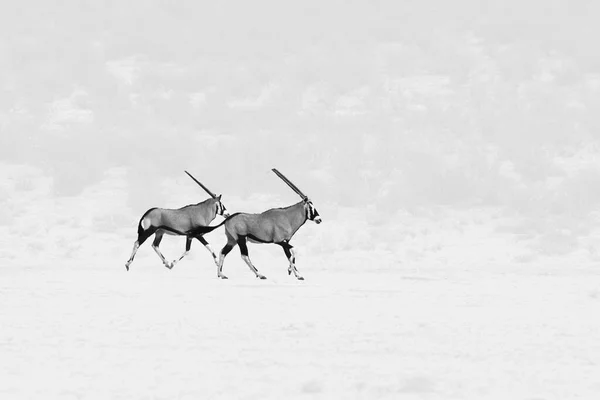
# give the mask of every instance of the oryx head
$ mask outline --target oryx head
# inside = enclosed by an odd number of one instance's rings
[[[296,187],[293,183],[277,170],[278,169],[273,168],[272,171],[290,187],[294,191],[302,198],[304,203],[304,207],[306,214],[307,219],[313,221],[319,225],[322,221],[321,217],[309,198]]]
[[[216,197],[215,196],[216,206],[216,213],[217,215],[221,215],[226,218],[229,217],[229,214],[226,209],[224,205],[221,200],[221,196],[223,196],[221,194]]]
[[[188,171],[183,171],[191,178],[200,186],[211,196],[214,201],[214,202],[216,209],[216,213],[217,215],[221,215],[226,218],[229,217],[229,213],[227,212],[225,207],[223,203],[221,201],[221,194],[217,196],[204,185],[191,175]]]
[[[317,224],[321,224],[322,220],[317,210],[313,204],[312,201],[305,197],[304,202],[304,206],[306,214],[307,219],[313,221]]]

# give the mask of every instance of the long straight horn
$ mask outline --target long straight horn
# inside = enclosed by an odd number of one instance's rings
[[[212,198],[215,198],[218,197],[205,186],[195,178],[187,171],[183,171],[192,179],[208,193]]]
[[[275,168],[272,168],[272,171],[281,179],[304,200],[308,197],[302,193],[294,184]]]

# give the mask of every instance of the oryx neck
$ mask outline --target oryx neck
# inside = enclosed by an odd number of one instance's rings
[[[300,201],[300,202],[286,208],[289,212],[289,218],[292,228],[292,236],[307,220],[307,214],[305,208],[304,201]]]
[[[214,200],[213,198],[209,198],[203,201],[198,203],[197,205],[210,205]]]
[[[214,220],[217,214],[216,208],[215,203],[216,205],[215,199],[209,198],[205,200],[194,205],[186,206],[189,207],[194,207],[194,213],[198,213],[205,222],[207,224]]]

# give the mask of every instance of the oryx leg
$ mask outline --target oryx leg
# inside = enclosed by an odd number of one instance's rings
[[[158,230],[155,235],[155,238],[153,242],[152,247],[155,251],[162,261],[165,267],[169,268],[167,269],[172,269],[173,265],[167,261],[161,252],[159,248],[159,245],[161,241],[164,234],[163,230]]]
[[[226,256],[233,248],[236,244],[236,241],[229,235],[227,235],[228,242],[227,243],[222,249],[220,253],[219,261],[217,267],[217,276],[222,279],[228,279],[222,272],[224,260]]]
[[[175,260],[171,263],[171,268],[173,267],[187,255],[190,250],[193,237],[186,237],[186,248],[185,252],[181,255],[179,259]]]
[[[204,236],[196,236],[196,239],[199,240],[212,255],[216,265],[219,266],[219,260],[216,254],[213,250],[209,244],[203,237]]]
[[[129,266],[133,261],[136,254],[139,248],[155,231],[154,229],[150,228],[149,230],[145,231],[138,231],[138,238],[134,243],[133,249],[131,255],[129,259],[126,263],[125,266],[127,271],[129,270]]]
[[[283,249],[289,262],[288,272],[289,276],[293,272],[295,276],[298,280],[304,280],[304,279],[299,273],[295,265],[296,260],[295,253],[295,252],[292,245],[291,245],[287,242],[281,242],[279,243],[278,243]]]
[[[244,260],[249,267],[255,274],[257,278],[262,279],[266,279],[266,277],[260,274],[256,268],[252,263],[248,255],[248,251],[245,236],[239,236],[238,238],[238,242],[237,242],[240,249],[242,259]]]

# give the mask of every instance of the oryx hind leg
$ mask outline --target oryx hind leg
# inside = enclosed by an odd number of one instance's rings
[[[129,267],[131,263],[132,263],[137,252],[140,246],[139,240],[135,240],[134,244],[130,258],[128,260],[125,265],[127,272],[129,269]]]
[[[233,248],[236,244],[236,241],[228,234],[227,235],[228,243],[223,247],[220,253],[219,260],[217,266],[217,276],[222,279],[228,279],[222,272],[224,261],[224,260],[227,255]]]
[[[279,244],[283,249],[289,262],[288,272],[289,276],[293,272],[295,276],[298,280],[305,280],[299,273],[295,265],[296,259],[295,252],[293,246],[286,242],[281,242],[277,244]]]
[[[179,259],[175,260],[171,263],[171,268],[172,268],[188,254],[191,248],[192,239],[194,238],[190,237],[186,237],[186,247],[185,252],[181,255]]]
[[[153,242],[152,247],[155,251],[162,261],[165,267],[169,268],[167,269],[172,269],[173,265],[173,264],[168,262],[160,251],[159,246],[164,234],[164,231],[160,230],[159,229],[156,233],[155,238]]]
[[[243,259],[252,271],[253,271],[257,278],[262,279],[266,279],[266,277],[260,274],[257,269],[252,263],[248,255],[248,251],[247,246],[246,239],[243,235],[238,237],[238,242],[237,242],[240,249],[242,259]]]
[[[125,266],[127,271],[129,270],[129,266],[133,261],[136,254],[139,248],[155,231],[154,229],[144,230],[140,227],[138,230],[138,237],[136,241],[134,243],[133,249],[131,255],[129,259],[126,263]]]
[[[212,255],[216,265],[219,266],[219,260],[216,254],[213,250],[209,244],[203,236],[196,236],[196,239],[199,240]]]

